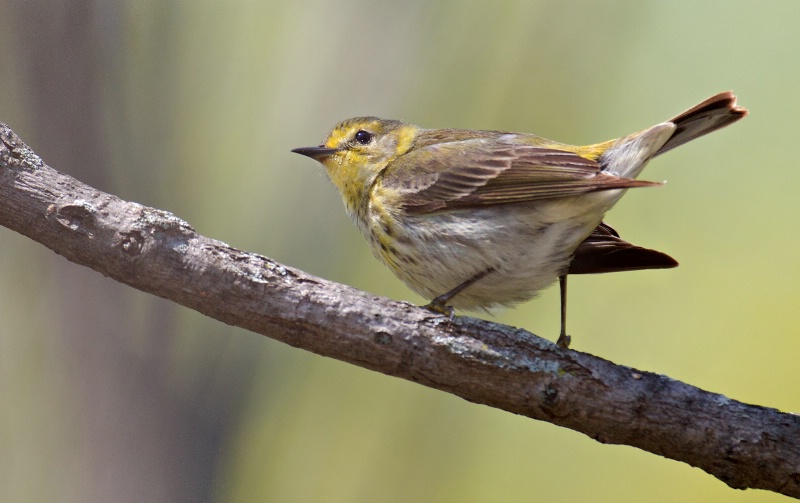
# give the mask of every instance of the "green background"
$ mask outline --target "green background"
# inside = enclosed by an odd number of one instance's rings
[[[592,143],[626,134],[667,119],[719,91],[734,89],[751,115],[736,125],[654,160],[642,177],[670,181],[664,188],[631,190],[606,218],[631,242],[665,251],[682,262],[675,270],[578,277],[570,282],[570,328],[574,347],[629,366],[663,374],[742,401],[790,411],[800,410],[800,311],[799,163],[800,67],[800,3],[743,1],[335,2],[201,1],[61,2],[0,0],[0,121],[7,123],[52,166],[108,193],[173,212],[206,235],[320,276],[393,298],[422,303],[372,257],[320,167],[289,149],[318,144],[336,121],[356,115],[376,115],[430,126],[528,131],[569,143]],[[698,469],[625,446],[603,446],[581,434],[471,403],[441,392],[294,349],[125,287],[68,261],[22,236],[0,228],[0,501],[278,501],[282,502],[693,501],[777,501],[785,498],[762,491],[735,491]],[[493,318],[555,340],[558,330],[558,288],[550,288],[537,299]]]

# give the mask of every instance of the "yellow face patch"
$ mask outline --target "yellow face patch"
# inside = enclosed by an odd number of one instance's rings
[[[325,148],[337,149],[336,153],[322,160],[331,180],[341,192],[349,210],[355,211],[351,201],[364,200],[378,174],[394,159],[408,151],[419,129],[415,126],[398,121],[380,119],[373,117],[359,117],[345,120],[336,125],[329,134],[324,143]]]

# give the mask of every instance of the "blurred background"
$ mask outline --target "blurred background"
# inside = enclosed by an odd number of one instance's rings
[[[644,179],[670,181],[664,188],[631,190],[606,218],[626,239],[670,253],[682,263],[678,269],[576,277],[571,281],[569,323],[575,349],[667,376],[746,402],[797,412],[800,408],[800,310],[800,212],[797,149],[800,71],[799,3],[793,0],[764,2],[622,1],[427,2],[323,1],[0,1],[0,120],[10,125],[49,165],[105,192],[173,212],[193,225],[198,232],[323,277],[397,299],[422,303],[372,257],[320,167],[289,149],[318,144],[338,119],[374,114],[429,126],[524,131],[579,145],[617,137],[667,119],[719,91],[734,89],[752,115],[732,127],[662,156],[647,168]],[[429,502],[541,501],[777,501],[784,498],[761,491],[735,491],[698,469],[625,446],[603,446],[581,434],[464,401],[451,395],[294,349],[131,289],[74,264],[22,236],[0,227],[0,500],[33,502],[138,501]],[[492,317],[554,340],[558,332],[558,291],[551,287],[536,300]]]

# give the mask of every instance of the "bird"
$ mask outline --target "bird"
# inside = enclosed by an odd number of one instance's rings
[[[374,255],[413,291],[432,301],[424,307],[453,318],[454,309],[473,311],[513,306],[530,298],[559,279],[561,298],[561,327],[557,345],[567,348],[572,340],[566,331],[566,288],[568,275],[676,267],[678,263],[670,255],[626,242],[603,218],[629,188],[658,186],[663,184],[636,179],[651,159],[695,139],[739,121],[749,113],[738,105],[733,91],[719,93],[667,121],[620,138],[584,146],[561,143],[532,134],[490,130],[450,129],[425,129],[406,122],[370,117],[349,118],[335,125],[321,145],[291,150],[320,162],[342,197],[346,210],[369,243]]]

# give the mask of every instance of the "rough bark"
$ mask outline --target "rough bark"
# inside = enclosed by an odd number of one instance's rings
[[[188,223],[167,212],[137,204],[97,190],[48,167],[7,126],[0,124],[0,223],[44,245],[68,259],[138,289],[169,299],[213,318],[257,332],[290,345],[445,391],[469,400],[576,430],[604,443],[625,444],[699,467],[734,488],[761,488],[800,498],[800,417],[769,408],[745,404],[663,376],[615,364],[589,354],[563,349],[524,330],[460,316],[453,323],[424,309],[372,295],[325,280],[197,234]]]

